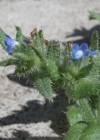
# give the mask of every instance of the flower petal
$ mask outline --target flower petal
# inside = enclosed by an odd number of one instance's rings
[[[90,55],[90,51],[88,50],[86,51],[85,51],[83,55],[85,56],[83,57],[86,57]]]
[[[7,47],[6,51],[9,53],[10,53],[14,50],[13,49],[10,45],[10,47]]]
[[[97,50],[91,50],[90,53],[90,55],[94,56],[98,54],[100,52]]]
[[[76,52],[72,52],[72,58],[77,59],[76,56]]]
[[[12,52],[16,45],[19,45],[19,42],[16,41],[11,38],[10,36],[6,35],[6,39],[5,44],[7,46],[6,50],[9,54],[10,53]]]
[[[14,43],[14,41],[10,36],[6,35],[6,39],[5,44],[7,46],[9,46]]]
[[[84,43],[80,45],[80,50],[84,51],[88,49],[88,44]]]
[[[79,49],[79,45],[77,44],[73,44],[73,46],[72,46],[74,51],[78,51]]]

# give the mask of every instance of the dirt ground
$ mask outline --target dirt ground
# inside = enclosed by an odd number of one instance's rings
[[[66,95],[58,95],[54,97],[54,103],[50,103],[43,98],[34,87],[32,84],[28,83],[26,79],[19,79],[17,78],[13,79],[10,75],[14,72],[14,67],[0,67],[0,140],[47,140],[45,139],[52,140],[60,140],[68,128],[68,124],[66,118],[65,112],[67,108],[68,103]],[[100,31],[100,23],[96,20],[89,20],[89,15],[88,11],[92,10],[93,11],[100,12],[100,0],[42,0],[0,0],[0,27],[9,35],[14,39],[16,34],[15,27],[16,25],[21,27],[24,35],[29,36],[29,35],[33,28],[42,29],[46,39],[56,39],[60,41],[63,46],[67,41],[73,41],[80,44],[84,42],[90,43],[90,37],[93,30],[97,30]],[[0,46],[0,60],[4,60],[9,56]]]

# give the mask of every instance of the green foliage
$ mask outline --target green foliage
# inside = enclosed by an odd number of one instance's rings
[[[51,101],[53,100],[52,97],[52,93],[51,82],[49,78],[44,78],[42,79],[37,79],[36,83],[36,87],[45,98]]]
[[[4,32],[0,27],[0,44],[2,45],[3,49],[6,49],[6,47],[5,43],[6,37]]]
[[[90,124],[89,124],[87,128],[83,131],[81,136],[79,140],[100,140],[100,124],[96,124],[92,123]]]
[[[51,79],[55,80],[59,79],[59,72],[57,67],[53,61],[49,60],[45,60],[46,64],[45,63],[47,73],[48,73],[51,78]]]
[[[33,36],[31,33],[31,37],[33,42],[31,44],[32,48],[34,46],[33,50],[34,49],[37,49],[38,51],[39,52],[43,55],[45,55],[46,51],[46,46],[44,42],[43,33],[42,35],[42,31],[41,29],[38,33],[37,31],[37,29],[34,34]],[[34,31],[34,30],[33,29],[33,31]]]
[[[89,78],[78,80],[80,81],[71,81],[71,83],[67,83],[66,90],[66,94],[71,98],[80,99],[84,98],[88,98],[92,95],[96,95],[100,94],[100,83],[99,79],[94,79],[91,77],[87,77]]]
[[[17,26],[16,27],[16,32],[17,30],[16,36],[16,40],[20,43],[18,47],[17,45],[16,47],[11,54],[11,58],[4,60],[0,62],[0,66],[4,66],[15,65],[15,71],[13,75],[16,76],[22,76],[26,77],[29,81],[36,83],[38,89],[41,94],[46,98],[50,100],[52,100],[52,82],[54,87],[55,83],[55,81],[57,81],[59,79],[60,75],[59,70],[57,66],[59,62],[60,56],[60,45],[58,41],[57,41],[55,45],[51,40],[48,46],[47,45],[46,47],[45,40],[43,37],[42,30],[41,30],[38,32],[34,30],[32,31],[35,31],[34,34],[31,34],[31,41],[27,42],[26,40],[26,42],[23,40],[27,39],[22,33],[21,28]],[[1,46],[3,41],[4,46],[5,44],[5,40],[6,40],[5,36],[6,34],[1,30],[0,31],[1,35],[0,33]],[[40,88],[38,83],[42,81],[43,86],[41,87],[45,86],[44,88]],[[50,48],[52,48],[55,47],[55,50],[51,53],[49,52],[51,52]],[[54,57],[51,59],[52,55]],[[45,80],[44,79],[45,76]],[[46,80],[46,82],[44,81]]]
[[[97,104],[97,106],[95,106],[95,110],[97,110],[97,116],[96,116],[97,117],[97,123],[99,123],[100,124],[100,96],[97,98],[97,102],[96,102],[96,99],[94,103]],[[96,103],[95,102],[96,102]]]
[[[100,140],[100,124],[96,124],[92,123],[88,125],[84,123],[77,123],[75,124],[69,129],[68,134],[67,132],[64,138],[64,140]]]
[[[77,75],[75,75],[75,79],[78,80],[82,78],[84,78],[88,76],[93,66],[93,63],[91,63],[83,67],[78,71]]]
[[[22,33],[21,28],[17,26],[15,26],[17,32],[16,33],[16,40],[21,43],[23,43],[23,41],[25,38],[25,37]]]
[[[6,66],[13,65],[15,66],[15,70],[13,74],[15,76],[22,76],[26,77],[29,81],[33,82],[40,93],[48,100],[53,101],[53,91],[56,91],[60,89],[64,91],[69,98],[75,102],[74,105],[70,105],[67,113],[67,117],[69,122],[70,128],[68,132],[65,136],[64,140],[90,140],[88,139],[94,140],[99,138],[99,134],[98,131],[100,124],[96,125],[97,122],[100,123],[100,99],[98,98],[100,93],[100,53],[83,58],[79,60],[72,59],[72,44],[70,41],[65,47],[65,48],[60,46],[60,42],[58,41],[52,40],[45,42],[46,41],[43,36],[42,30],[38,31],[35,27],[31,33],[31,37],[27,38],[22,34],[21,28],[16,26],[16,39],[19,43],[10,54],[10,58],[6,59],[7,60],[0,61],[0,66]],[[99,36],[97,31],[92,33],[91,42],[91,46],[88,48],[91,55],[91,49],[99,51]],[[7,46],[5,43],[6,39],[6,35],[2,29],[0,29],[0,43],[5,50]],[[89,137],[93,130],[91,127],[95,127],[96,131],[94,129],[94,136]],[[99,17],[95,14],[90,12],[91,15],[95,17]],[[95,97],[95,100],[92,99]]]
[[[92,33],[91,42],[91,48],[95,50],[98,50],[99,48],[99,36],[97,31],[95,31]]]
[[[72,126],[76,123],[78,122],[85,121],[84,115],[82,110],[80,109],[78,109],[80,108],[74,105],[70,105],[68,110],[66,114],[68,119],[68,121],[70,125],[71,126]]]
[[[56,41],[56,43],[53,39],[52,41],[50,41],[47,47],[47,58],[53,61],[58,64],[59,60],[60,60],[60,45],[59,41]]]
[[[14,65],[17,60],[9,58],[10,59],[8,59],[1,61],[0,62],[0,66],[5,66]]]
[[[83,111],[85,116],[86,116],[88,122],[91,123],[91,122],[95,123],[96,121],[92,110],[90,104],[89,104],[87,99],[81,99],[80,101],[79,99],[80,106],[82,110]]]
[[[98,56],[95,60],[93,57],[93,62],[94,60],[96,64],[94,64],[94,62],[87,65],[87,63],[85,66],[85,62],[81,65],[83,66],[78,67],[76,64],[76,66],[72,66],[70,70],[70,73],[68,70],[67,74],[63,74],[63,82],[64,80],[66,87],[65,85],[66,94],[71,98],[80,99],[84,98],[88,98],[92,95],[96,95],[100,94],[100,85],[99,76],[99,72],[98,67],[99,69],[99,64],[96,62],[99,62],[99,53]],[[86,60],[89,64],[88,60],[90,59]]]
[[[80,140],[81,134],[85,129],[87,126],[87,124],[83,123],[77,123],[75,124],[71,127],[70,127],[68,132],[66,134],[63,140]],[[89,140],[89,139],[88,138],[88,140]]]
[[[90,17],[88,18],[93,19],[98,19],[96,20],[100,21],[100,13],[97,13],[93,11],[89,11]]]

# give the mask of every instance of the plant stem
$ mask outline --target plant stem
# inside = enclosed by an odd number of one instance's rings
[[[98,114],[97,115],[98,119],[97,117],[97,123],[100,123],[100,96],[99,98],[97,111]]]
[[[45,61],[44,57],[43,57],[42,53],[39,52],[37,48],[32,45],[28,45],[31,47],[32,47],[32,48],[40,59],[44,61]]]
[[[79,102],[82,109],[82,112],[83,110],[85,114],[87,118],[87,119],[89,122],[93,122],[96,123],[96,120],[95,119],[92,111],[87,99],[83,98],[85,99],[80,99]]]

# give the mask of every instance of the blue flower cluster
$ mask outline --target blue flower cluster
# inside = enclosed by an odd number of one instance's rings
[[[15,47],[16,46],[20,44],[20,43],[14,40],[8,35],[6,35],[6,39],[5,44],[7,46],[6,51],[9,53],[11,53]],[[31,39],[27,38],[26,37],[23,41],[26,43],[31,43],[32,42]]]
[[[92,56],[96,56],[99,52],[98,50],[88,50],[88,44],[84,43],[79,46],[78,44],[73,44],[72,49],[73,47],[72,58],[75,59],[80,59],[86,57],[90,55]],[[7,46],[6,51],[9,53],[11,53],[17,44],[18,46],[19,44],[20,43],[16,41],[11,38],[10,36],[6,35],[6,39],[5,44]],[[25,43],[27,40],[24,40]]]
[[[73,44],[73,45],[72,49],[73,47],[72,58],[76,59],[80,59],[91,55],[91,56],[95,56],[100,52],[97,50],[88,50],[88,44],[84,43],[79,46],[78,44]]]

